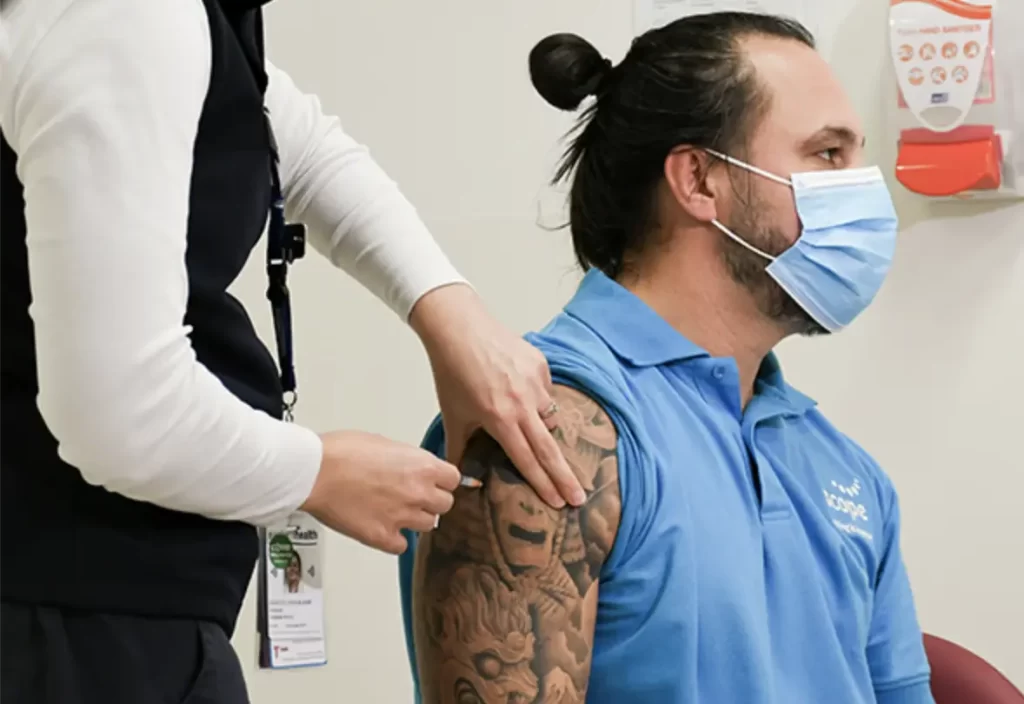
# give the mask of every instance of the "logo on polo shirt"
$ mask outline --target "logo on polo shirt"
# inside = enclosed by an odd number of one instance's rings
[[[836,528],[847,534],[858,535],[868,540],[873,540],[873,535],[858,525],[858,520],[865,523],[869,521],[867,508],[864,504],[856,501],[862,489],[859,479],[855,478],[852,484],[846,485],[841,484],[835,480],[831,481],[831,488],[822,488],[826,504],[832,511],[842,514],[843,518],[833,517],[832,521]]]
[[[858,496],[861,490],[861,486],[858,478],[855,478],[853,483],[848,486],[841,485],[835,481],[831,482],[832,487],[836,489],[841,493],[852,498]]]

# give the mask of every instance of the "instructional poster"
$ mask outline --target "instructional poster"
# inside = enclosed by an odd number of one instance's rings
[[[323,530],[316,520],[304,513],[294,513],[284,524],[267,528],[261,534],[261,554],[259,574],[259,599],[260,667],[277,668],[321,665],[326,663],[326,650],[324,604],[322,572],[323,560]]]
[[[992,7],[975,5],[957,0],[891,0],[890,21],[890,45],[899,88],[899,105],[910,109],[919,121],[934,132],[948,132],[960,126],[966,120],[972,105],[992,102],[994,98],[992,35]]]
[[[738,11],[771,14],[789,17],[800,21],[814,33],[814,28],[809,10],[812,4],[824,0],[634,0],[634,34],[638,35],[652,28],[660,27],[682,17],[724,11]]]

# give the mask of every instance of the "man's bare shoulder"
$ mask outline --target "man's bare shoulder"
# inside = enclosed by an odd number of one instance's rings
[[[535,494],[493,439],[481,432],[468,443],[461,471],[482,481],[481,489],[459,489],[453,510],[443,517],[437,530],[421,539],[417,552],[414,592],[417,653],[425,702],[584,702],[588,678],[600,571],[613,546],[621,512],[618,478],[617,437],[614,425],[599,404],[578,390],[557,386],[553,392],[559,407],[559,426],[553,434],[586,491],[589,499],[581,508],[552,509]]]

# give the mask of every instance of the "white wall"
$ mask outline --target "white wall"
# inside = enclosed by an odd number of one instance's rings
[[[901,493],[905,520],[904,545],[924,627],[974,648],[1024,687],[1024,649],[1019,644],[1024,624],[1024,532],[1019,518],[1024,494],[1024,459],[1015,442],[1024,417],[1020,401],[1024,380],[1024,203],[1002,208],[957,206],[930,210],[903,193],[898,204],[908,228],[902,235],[896,268],[877,305],[855,327],[834,339],[786,343],[782,356],[789,378],[817,399],[838,425],[862,442],[886,466]],[[538,202],[568,119],[550,109],[531,91],[525,57],[535,41],[551,31],[578,31],[616,61],[632,39],[629,0],[535,0],[485,3],[466,0],[344,2],[287,0],[268,8],[268,44],[273,60],[341,117],[346,128],[365,143],[418,207],[456,263],[475,284],[498,316],[519,332],[541,326],[571,294],[577,279],[567,233],[538,229]],[[301,420],[319,430],[356,426],[415,443],[435,411],[427,363],[413,335],[377,301],[314,256],[299,263],[293,277]],[[312,670],[267,673],[255,670],[254,593],[250,595],[236,638],[256,704],[288,700],[311,704],[347,702],[408,703],[410,687],[400,624],[395,561],[335,536],[327,548],[329,666]],[[879,0],[829,0],[829,16],[820,19],[822,45],[856,99],[882,164],[892,164],[878,75],[885,70],[884,3]],[[262,257],[257,254],[236,287],[268,340],[273,340],[263,290]],[[545,195],[544,223],[558,216]]]

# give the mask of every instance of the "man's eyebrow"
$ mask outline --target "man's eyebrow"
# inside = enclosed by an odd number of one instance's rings
[[[829,142],[837,141],[841,143],[845,146],[850,147],[858,145],[862,147],[866,145],[866,138],[860,136],[853,130],[847,127],[841,126],[825,126],[816,132],[803,142],[803,147],[809,149],[824,145]]]

